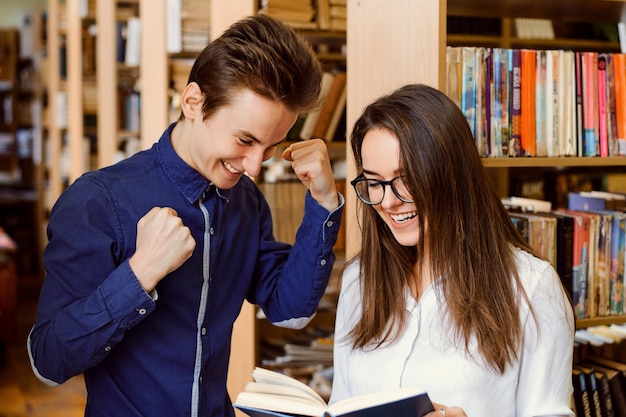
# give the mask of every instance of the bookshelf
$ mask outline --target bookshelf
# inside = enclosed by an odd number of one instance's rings
[[[490,24],[490,29],[480,34],[471,33],[467,34],[457,33],[447,35],[447,44],[454,46],[481,46],[510,48],[555,49],[565,49],[580,51],[619,52],[619,44],[616,40],[570,37],[557,36],[553,39],[523,39],[517,36],[514,29],[514,18],[519,17],[541,19],[554,19],[555,29],[582,22],[615,24],[626,19],[626,3],[613,1],[597,2],[578,0],[571,2],[543,2],[532,0],[517,2],[506,0],[479,0],[470,6],[459,1],[449,0],[447,14],[459,19],[477,19]],[[495,180],[501,195],[508,195],[510,182],[510,172],[514,169],[518,172],[522,170],[531,173],[549,170],[574,173],[594,171],[603,172],[623,172],[626,168],[626,157],[530,157],[528,158],[484,158],[483,162]],[[626,315],[578,319],[576,325],[579,329],[595,326],[626,322]]]
[[[27,28],[0,28],[0,227],[4,228],[17,244],[17,249],[12,252],[11,258],[20,274],[39,276],[40,255],[37,193],[38,183],[38,159],[35,151],[40,128],[40,119],[38,109],[38,78],[36,68],[36,58],[30,49],[23,47],[22,38],[28,34]]]
[[[584,21],[580,22],[555,21],[547,19],[541,19],[551,22],[553,38],[535,38],[531,36],[526,37],[517,34],[516,17],[503,17],[499,18],[476,16],[448,16],[448,22],[447,44],[451,46],[463,46],[467,45],[508,48],[518,48],[529,47],[535,49],[567,49],[577,51],[591,51],[618,52],[620,47],[618,40],[608,38],[605,34],[601,33],[599,23]]]

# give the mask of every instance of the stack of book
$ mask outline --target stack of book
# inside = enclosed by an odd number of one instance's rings
[[[318,0],[318,18],[319,28],[322,30],[346,31],[347,27],[347,0]]]
[[[206,47],[210,40],[209,31],[210,3],[204,0],[182,0],[180,19],[182,51],[195,53],[201,51]]]
[[[264,14],[278,19],[297,29],[318,29],[318,24],[315,19],[316,15],[316,11],[313,7],[311,0],[262,0],[259,10],[259,14]]]

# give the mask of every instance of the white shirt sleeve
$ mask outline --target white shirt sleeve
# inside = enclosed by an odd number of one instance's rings
[[[531,282],[525,282],[525,288],[533,307],[536,319],[529,315],[526,316],[520,361],[517,405],[518,404],[517,416],[573,416],[568,406],[571,400],[573,391],[571,378],[573,354],[574,324],[573,311],[555,270],[549,266],[534,272],[530,270],[538,265],[526,263],[518,257],[522,279],[527,276],[534,277]]]

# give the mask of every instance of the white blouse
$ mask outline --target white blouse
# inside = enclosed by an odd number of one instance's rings
[[[519,358],[501,374],[486,365],[477,351],[475,338],[470,341],[470,356],[463,347],[456,349],[450,341],[441,311],[446,308],[446,303],[436,283],[429,287],[418,302],[407,292],[407,325],[399,339],[378,349],[353,350],[344,338],[360,315],[361,293],[359,281],[359,263],[354,261],[344,272],[335,326],[334,375],[331,403],[350,397],[398,387],[414,385],[426,390],[433,402],[450,406],[461,406],[469,417],[495,417],[574,416],[570,408],[572,395],[572,368],[574,333],[574,320],[571,308],[554,268],[549,264],[519,249],[515,249],[521,280],[535,312],[536,322],[530,314],[527,304],[523,303],[520,311],[523,328],[523,343],[517,354]]]

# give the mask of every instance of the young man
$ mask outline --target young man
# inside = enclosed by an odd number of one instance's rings
[[[343,208],[343,198],[337,193],[326,148],[322,139],[293,144],[284,154],[307,189],[304,218],[293,247],[275,240],[272,234],[272,221],[268,205],[253,181],[245,175],[258,176],[262,161],[269,159],[299,115],[319,105],[321,68],[313,52],[289,27],[264,15],[238,21],[199,55],[182,96],[182,114],[153,147],[111,167],[86,174],[69,187],[52,210],[44,259],[47,275],[40,297],[37,319],[27,341],[34,372],[46,383],[57,384],[83,372],[88,392],[85,416],[233,416],[226,385],[232,327],[244,299],[259,305],[271,321],[281,326],[303,327],[312,316],[328,282],[334,260],[333,249]]]

